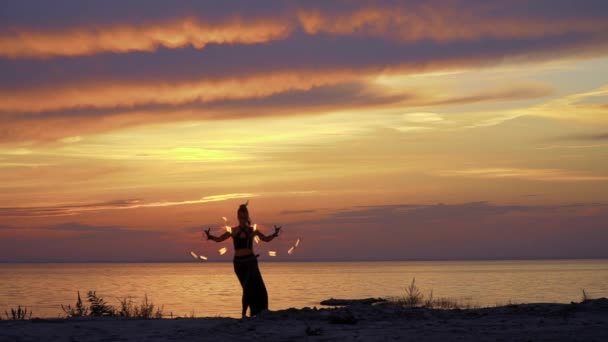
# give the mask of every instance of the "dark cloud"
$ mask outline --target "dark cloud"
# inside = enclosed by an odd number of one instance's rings
[[[22,229],[21,227],[9,226],[4,225],[0,225],[0,231],[3,230],[11,230]]]
[[[296,34],[288,39],[266,44],[240,45],[210,45],[202,51],[193,48],[171,49],[160,49],[154,53],[103,54],[79,58],[61,58],[45,61],[0,59],[0,89],[11,90],[44,87],[55,87],[66,84],[85,85],[89,83],[102,84],[113,82],[184,82],[230,78],[284,71],[296,71],[300,72],[354,70],[365,74],[393,69],[410,72],[458,67],[469,67],[500,63],[506,58],[519,58],[531,60],[591,54],[604,54],[608,48],[608,38],[604,35],[577,33],[565,33],[540,38],[504,39],[483,38],[473,41],[440,42],[424,41],[409,43],[366,37],[334,37],[327,35],[310,36],[305,34]]]
[[[209,223],[207,224],[202,224],[198,226],[194,227],[187,227],[183,229],[184,232],[191,233],[195,233],[202,234],[204,229],[211,228],[212,232],[212,234],[216,234],[217,233],[214,228],[218,227],[218,223]]]
[[[285,210],[280,212],[279,214],[284,215],[293,215],[306,214],[310,214],[318,212],[318,210],[316,209],[308,209],[306,210]]]
[[[58,29],[75,26],[88,25],[95,27],[101,27],[114,24],[129,23],[137,25],[187,16],[214,22],[239,13],[252,18],[278,15],[284,12],[289,1],[285,2],[279,2],[270,0],[250,1],[234,1],[229,3],[212,0],[179,0],[175,1],[159,0],[148,0],[143,5],[141,1],[133,0],[109,0],[101,2],[89,1],[59,0],[50,3],[38,0],[9,0],[3,1],[0,13],[0,29],[7,30],[16,27],[30,27],[44,29]]]
[[[457,204],[405,204],[356,207],[330,212],[321,218],[297,221],[284,225],[284,236],[271,247],[281,250],[288,248],[299,237],[303,242],[291,260],[365,260],[546,258],[608,258],[605,246],[608,242],[608,231],[605,225],[608,219],[608,203],[577,203],[550,205],[517,205],[495,204],[483,201]],[[189,260],[188,251],[201,248],[200,227],[158,231],[110,226],[98,226],[74,222],[48,226],[0,230],[0,261],[46,261],[51,260],[74,261],[150,261]],[[206,251],[216,251],[216,244],[204,247]],[[259,250],[268,246],[260,245]]]
[[[365,259],[463,259],[514,258],[596,258],[608,256],[604,246],[608,241],[608,230],[604,227],[608,216],[608,204],[594,203],[578,203],[559,205],[503,205],[484,202],[457,204],[409,204],[356,208],[334,213],[320,219],[299,221],[290,225],[291,230],[317,237],[312,255],[318,258]]]
[[[84,224],[76,222],[67,222],[59,224],[48,226],[39,227],[36,229],[42,229],[56,231],[68,231],[72,232],[93,233],[122,233],[129,234],[127,233],[143,234],[147,233],[152,234],[159,234],[159,231],[154,231],[136,230],[113,226],[96,226]]]
[[[190,16],[212,21],[233,16],[237,14],[252,18],[279,17],[288,15],[296,9],[316,9],[333,15],[354,9],[369,6],[370,2],[365,0],[331,1],[301,0],[282,1],[260,0],[253,2],[245,0],[222,2],[211,0],[148,0],[144,5],[138,0],[109,0],[101,2],[91,1],[58,0],[51,2],[36,0],[4,0],[0,13],[0,29],[4,30],[24,26],[45,29],[53,29],[83,25],[101,26],[127,22],[141,24],[186,16]],[[549,18],[556,20],[575,17],[604,18],[608,5],[603,0],[587,0],[583,2],[570,0],[509,1],[461,0],[449,2],[463,11],[472,11],[481,12],[492,18],[502,18],[506,16],[537,17]],[[447,5],[445,1],[433,0],[408,0],[404,1],[388,0],[373,1],[373,6],[404,6],[413,10],[425,7],[439,7]]]
[[[187,251],[180,243],[180,237],[160,231],[154,231],[142,229],[131,229],[113,226],[97,226],[74,222],[63,223],[63,224],[22,229],[5,236],[0,240],[0,262],[75,262],[98,261],[169,261],[186,260]]]

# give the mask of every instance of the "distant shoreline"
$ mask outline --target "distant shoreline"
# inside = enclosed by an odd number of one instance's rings
[[[506,258],[484,259],[410,259],[364,260],[366,259],[358,260],[307,260],[289,259],[289,260],[269,258],[264,257],[262,260],[266,263],[323,263],[327,262],[331,263],[364,262],[374,263],[377,262],[497,262],[520,261],[608,261],[608,257],[602,258]],[[201,263],[201,261],[183,259],[185,260],[155,261],[100,261],[96,260],[90,261],[0,261],[0,265],[13,264],[20,264],[24,265],[31,264],[147,264],[170,263]],[[232,263],[230,258],[225,260],[214,260],[206,261],[203,263]]]
[[[601,298],[577,303],[563,304],[547,303],[515,304],[485,308],[463,309],[430,309],[419,307],[406,307],[388,302],[374,304],[354,300],[356,304],[332,308],[313,308],[291,309],[269,312],[260,316],[243,320],[221,317],[158,319],[81,318],[73,319],[35,319],[19,321],[0,320],[0,341],[29,340],[62,341],[71,340],[104,341],[111,340],[134,341],[161,341],[172,339],[187,341],[214,340],[248,340],[262,338],[266,341],[333,339],[358,340],[373,340],[402,339],[432,341],[457,340],[548,340],[559,341],[582,340],[608,340],[608,299]]]

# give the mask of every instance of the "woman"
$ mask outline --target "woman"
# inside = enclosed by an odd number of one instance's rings
[[[248,306],[250,309],[250,316],[254,316],[263,311],[268,309],[268,295],[258,266],[257,257],[253,252],[253,245],[254,237],[257,236],[263,241],[268,242],[273,240],[279,234],[281,227],[275,226],[275,232],[271,235],[267,236],[251,227],[251,222],[246,203],[239,206],[237,213],[239,223],[239,227],[232,227],[231,232],[226,232],[220,236],[214,236],[210,234],[210,228],[205,231],[207,239],[220,242],[232,237],[235,251],[233,263],[234,270],[238,278],[243,290],[242,301],[242,318],[246,317],[246,313]]]

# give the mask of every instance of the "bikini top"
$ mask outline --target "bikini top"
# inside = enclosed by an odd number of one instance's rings
[[[240,249],[252,249],[253,236],[254,236],[252,227],[246,228],[239,228],[238,232],[234,233],[232,237],[235,250]]]

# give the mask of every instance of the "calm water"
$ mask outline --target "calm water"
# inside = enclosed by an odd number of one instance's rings
[[[400,296],[413,277],[426,295],[432,288],[434,297],[449,297],[478,305],[492,305],[511,302],[567,302],[580,300],[583,287],[593,297],[608,296],[608,260],[560,260],[556,261],[477,261],[423,262],[386,262],[286,263],[261,261],[260,266],[270,296],[270,308],[274,310],[292,307],[318,306],[319,301],[329,298],[353,298],[387,296]],[[238,316],[240,312],[240,286],[230,263],[202,263],[51,264],[0,264],[0,312],[21,304],[33,309],[35,317],[58,317],[62,312],[59,304],[74,304],[77,290],[83,294],[91,288],[114,305],[120,297],[133,296],[138,302],[145,292],[154,303],[163,304],[165,314],[207,316]]]

